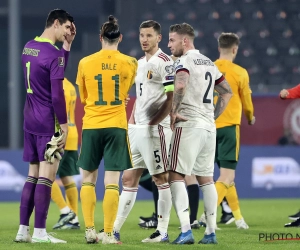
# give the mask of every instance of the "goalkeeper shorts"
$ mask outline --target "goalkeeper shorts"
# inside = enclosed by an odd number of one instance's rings
[[[24,141],[23,160],[26,162],[40,162],[45,161],[44,156],[45,151],[46,147],[46,144],[51,140],[52,136],[41,136],[32,134],[28,132],[24,131]]]

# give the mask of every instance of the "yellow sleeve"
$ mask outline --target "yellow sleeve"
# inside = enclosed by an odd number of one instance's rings
[[[246,70],[245,69],[241,77],[240,95],[241,97],[243,110],[246,117],[248,121],[251,121],[253,118],[254,113],[254,109],[252,101],[251,93],[252,93],[249,83],[249,78],[248,74]]]
[[[132,87],[135,82],[135,79],[137,70],[137,66],[138,64],[136,59],[134,57],[132,61],[133,69],[133,73],[132,78],[130,84],[130,88]]]
[[[84,76],[82,66],[82,61],[80,61],[78,66],[78,70],[77,74],[76,83],[78,86],[81,103],[85,105],[87,96],[87,92],[86,90]]]
[[[249,76],[246,70],[244,68],[243,71],[241,73],[240,78],[240,82],[239,91],[241,96],[247,94],[252,93],[252,91],[250,87],[249,80]]]

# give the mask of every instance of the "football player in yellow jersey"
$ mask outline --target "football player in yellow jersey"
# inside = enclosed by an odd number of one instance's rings
[[[53,229],[80,229],[80,227],[77,215],[78,215],[78,192],[77,187],[73,178],[74,175],[78,175],[80,174],[78,166],[75,165],[78,159],[78,133],[77,128],[75,124],[75,107],[77,95],[76,90],[72,83],[65,78],[64,77],[63,86],[66,103],[66,105],[68,128],[68,134],[64,154],[58,168],[57,174],[60,178],[64,187],[66,195],[66,200],[63,196],[60,188],[57,182],[53,182],[51,193],[52,200],[56,203],[60,210],[60,217],[57,223],[53,227]]]
[[[94,222],[94,215],[96,200],[95,186],[98,174],[98,167],[102,158],[104,158],[105,168],[105,174],[104,178],[105,192],[103,202],[104,224],[104,234],[102,244],[120,244],[113,235],[113,224],[115,220],[117,212],[119,200],[119,185],[120,171],[128,169],[132,167],[131,157],[127,134],[127,120],[125,106],[125,100],[132,85],[133,85],[137,67],[137,63],[136,59],[120,53],[117,46],[122,39],[117,21],[113,16],[109,16],[109,20],[102,25],[100,33],[100,40],[103,48],[100,51],[82,59],[79,63],[76,83],[78,84],[81,101],[84,105],[85,114],[83,118],[82,145],[77,165],[83,169],[83,181],[80,195],[84,220],[86,229],[85,236],[87,243],[97,243],[99,239],[96,233]]]
[[[219,205],[225,196],[234,216],[236,225],[238,229],[249,229],[241,214],[239,204],[236,188],[234,183],[235,171],[238,161],[239,156],[240,138],[240,128],[242,111],[243,110],[249,125],[253,125],[255,122],[254,112],[251,95],[252,92],[249,85],[249,77],[246,70],[233,62],[238,52],[239,38],[235,33],[223,33],[218,37],[218,42],[220,55],[219,59],[214,62],[218,68],[223,74],[230,85],[233,93],[233,95],[225,110],[216,120],[217,135],[215,160],[220,168],[220,175],[215,185],[218,193],[218,203]]]

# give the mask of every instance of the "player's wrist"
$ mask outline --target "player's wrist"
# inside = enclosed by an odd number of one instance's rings
[[[68,43],[70,42],[64,41],[63,46],[63,48],[64,50],[69,52],[71,50],[71,46],[72,42]]]

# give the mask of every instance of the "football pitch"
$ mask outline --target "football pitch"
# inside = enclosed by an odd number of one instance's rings
[[[121,231],[121,237],[122,245],[102,245],[101,243],[93,245],[89,245],[85,243],[84,234],[84,226],[80,203],[79,206],[79,217],[81,226],[81,230],[65,230],[55,231],[55,237],[65,240],[67,240],[68,244],[44,244],[14,243],[13,240],[17,232],[19,220],[19,203],[0,203],[0,209],[1,213],[0,222],[0,249],[44,249],[78,249],[82,250],[87,249],[162,249],[166,250],[171,249],[236,249],[240,250],[249,249],[299,249],[300,244],[300,240],[278,240],[276,239],[295,238],[300,238],[300,228],[284,228],[283,225],[289,221],[288,214],[294,214],[300,207],[300,199],[262,199],[258,200],[240,200],[241,212],[250,228],[247,230],[237,230],[234,223],[227,225],[219,224],[220,230],[216,230],[218,245],[199,245],[198,242],[202,237],[204,232],[204,228],[192,230],[196,241],[194,245],[187,245],[181,246],[164,243],[153,244],[149,243],[141,243],[141,240],[149,236],[155,231],[138,228],[139,216],[151,216],[154,206],[152,201],[137,201]],[[47,223],[47,232],[53,232],[52,227],[57,221],[59,216],[59,210],[53,202],[50,205]],[[174,241],[180,232],[178,228],[179,222],[174,210],[172,210],[169,231],[170,241]],[[95,213],[96,230],[103,229],[102,203],[98,201]],[[203,202],[200,201],[198,216],[199,218],[203,210]],[[31,234],[33,230],[33,220],[31,220]],[[220,219],[220,210],[219,208],[217,218]]]

